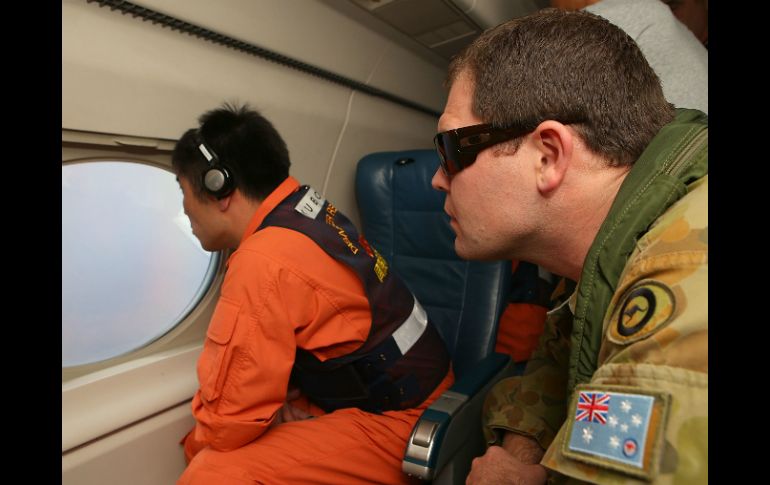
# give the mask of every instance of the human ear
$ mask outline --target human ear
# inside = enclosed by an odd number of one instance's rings
[[[537,167],[536,180],[538,190],[543,194],[550,194],[561,186],[573,157],[574,134],[563,124],[552,120],[548,120],[541,123],[532,134],[532,138],[539,156]]]
[[[220,199],[215,200],[220,211],[223,212],[227,210],[230,204],[233,195],[232,193]]]

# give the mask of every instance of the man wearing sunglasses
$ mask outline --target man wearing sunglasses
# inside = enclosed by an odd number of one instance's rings
[[[449,96],[434,141],[442,163],[431,184],[447,194],[445,206],[455,233],[457,254],[468,259],[511,259],[532,262],[564,278],[565,301],[550,311],[541,341],[523,376],[504,379],[491,390],[484,409],[484,430],[492,446],[474,462],[467,483],[558,483],[570,478],[594,483],[636,481],[706,483],[708,470],[707,269],[708,120],[702,111],[675,109],[664,98],[659,80],[630,36],[605,20],[587,12],[566,12],[549,9],[502,24],[485,32],[450,63],[448,80]]]

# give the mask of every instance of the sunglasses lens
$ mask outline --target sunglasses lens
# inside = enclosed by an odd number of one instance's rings
[[[440,160],[440,165],[442,169],[446,175],[450,175],[450,173],[446,158],[446,152],[444,147],[443,138],[443,134],[439,133],[434,138],[434,144]]]
[[[450,177],[458,172],[457,167],[451,160],[442,160],[441,162],[441,166],[444,170],[445,175],[446,174]]]
[[[505,128],[496,128],[489,124],[476,124],[439,133],[434,137],[434,143],[440,158],[442,168],[447,176],[451,177],[474,163],[480,152],[494,145],[523,135],[532,131],[520,126]]]

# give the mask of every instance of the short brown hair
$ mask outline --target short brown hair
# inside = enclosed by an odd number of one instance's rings
[[[450,86],[461,72],[469,74],[474,86],[473,112],[485,121],[499,127],[522,126],[534,128],[541,122],[549,119],[573,124],[591,150],[609,159],[611,165],[632,165],[661,127],[673,119],[675,109],[665,100],[659,79],[634,41],[626,33],[603,18],[585,11],[563,11],[555,9],[545,9],[536,13],[506,22],[484,32],[451,62],[447,82]]]

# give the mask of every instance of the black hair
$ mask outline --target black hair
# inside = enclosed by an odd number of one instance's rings
[[[199,136],[216,154],[220,164],[227,168],[233,179],[234,184],[246,197],[257,200],[263,200],[288,177],[290,164],[288,149],[283,139],[271,123],[257,111],[245,104],[240,107],[226,102],[223,106],[205,113],[199,117],[200,128],[187,130],[177,143],[172,154],[172,166],[177,175],[186,178],[201,198],[205,193],[202,177],[209,165],[207,161],[198,149],[196,140]]]

